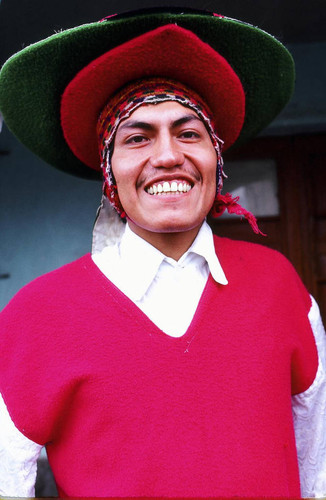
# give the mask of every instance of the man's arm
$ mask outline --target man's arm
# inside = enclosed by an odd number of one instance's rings
[[[37,460],[42,448],[43,447],[33,442],[23,435],[15,426],[11,419],[6,406],[0,393],[0,495],[7,496],[31,497],[35,496],[35,486],[37,467]]]
[[[324,497],[326,494],[326,336],[320,315],[318,305],[312,297],[312,305],[308,316],[315,338],[318,351],[318,355],[319,361],[317,374],[313,383],[308,390],[303,393],[293,396],[292,401],[292,406],[296,439],[300,475],[301,491],[303,497]]]

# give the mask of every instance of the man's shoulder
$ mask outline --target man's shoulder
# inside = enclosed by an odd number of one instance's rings
[[[239,259],[239,258],[243,259],[256,260],[257,258],[270,259],[275,259],[288,262],[286,258],[282,253],[277,250],[273,249],[262,244],[255,243],[242,240],[236,240],[225,237],[221,237],[214,235],[214,243],[216,251],[218,256],[223,255]]]
[[[56,269],[53,270],[36,278],[28,284],[23,288],[28,288],[45,287],[49,285],[57,285],[61,282],[65,283],[71,281],[77,280],[80,278],[82,278],[83,270],[88,269],[92,262],[90,254],[89,253],[71,262],[65,264]]]
[[[263,245],[239,240],[234,240],[222,237],[214,237],[214,242],[217,255],[228,280],[229,284],[237,289],[240,287],[247,287],[247,292],[256,290],[262,296],[274,293],[278,296],[284,298],[291,296],[297,303],[302,302],[308,312],[312,304],[310,296],[293,265],[283,254],[278,251]]]
[[[214,236],[214,241],[216,253],[224,271],[225,271],[227,278],[236,276],[242,279],[246,279],[262,281],[273,281],[279,283],[292,283],[296,285],[301,281],[292,263],[279,251],[260,244],[239,240],[235,240],[223,237]]]
[[[71,288],[78,288],[79,284],[85,281],[85,276],[87,276],[87,270],[92,266],[92,262],[90,254],[86,254],[72,262],[66,264],[58,268],[36,278],[21,288],[11,300],[7,307],[13,305],[23,307],[29,304],[37,304],[41,305],[44,301],[48,300],[54,302],[61,295],[65,295],[70,292]]]

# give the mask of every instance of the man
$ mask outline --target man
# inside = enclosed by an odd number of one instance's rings
[[[21,53],[4,67],[0,81],[1,106],[6,120],[18,136],[55,165],[82,173],[87,166],[103,172],[104,180],[102,204],[95,225],[92,256],[88,255],[31,283],[21,291],[1,314],[1,351],[3,355],[0,390],[3,397],[1,415],[7,430],[0,435],[3,460],[11,474],[3,473],[3,495],[32,494],[37,454],[45,444],[60,496],[127,497],[298,496],[303,495],[316,496],[325,492],[325,447],[318,444],[324,438],[322,410],[325,406],[324,354],[325,339],[316,304],[307,293],[290,264],[277,253],[260,246],[213,237],[205,219],[209,212],[218,214],[225,209],[244,215],[258,232],[254,217],[221,191],[223,183],[222,150],[258,131],[282,108],[292,91],[293,67],[289,54],[275,39],[253,27],[220,16],[183,10],[169,12],[150,11],[109,19],[57,35]],[[36,86],[25,71],[32,57],[39,85],[37,99],[31,95],[27,106],[33,110],[28,116],[17,109],[22,87],[15,80],[16,71],[23,75],[24,107],[27,92]],[[65,59],[70,57],[69,78],[57,74]],[[242,47],[251,47],[246,57],[237,51]],[[43,130],[48,120],[55,136]],[[251,59],[252,50],[265,58]],[[41,83],[48,72],[51,76],[43,88]],[[26,119],[34,124],[26,132]],[[60,117],[54,110],[60,103]]]

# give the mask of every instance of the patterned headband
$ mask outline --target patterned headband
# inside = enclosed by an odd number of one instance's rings
[[[112,172],[111,163],[111,159],[115,134],[121,121],[127,118],[140,106],[144,104],[155,104],[167,101],[175,101],[195,111],[204,123],[208,131],[217,155],[217,188],[218,192],[221,190],[223,182],[223,160],[221,154],[223,142],[217,135],[214,128],[214,124],[212,114],[205,103],[198,94],[186,87],[181,83],[170,80],[158,78],[151,78],[134,82],[125,87],[111,99],[102,111],[97,124],[97,131],[99,143],[99,149],[105,184],[104,191],[110,203],[118,212],[123,218],[125,215],[118,196],[116,183]]]

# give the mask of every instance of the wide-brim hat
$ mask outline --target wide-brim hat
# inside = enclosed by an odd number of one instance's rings
[[[135,79],[157,76],[175,79],[192,88],[207,102],[213,113],[218,133],[227,148],[242,143],[255,135],[272,121],[287,103],[293,92],[294,80],[294,64],[291,55],[281,43],[263,30],[240,21],[207,12],[184,8],[165,8],[161,9],[147,9],[109,17],[99,22],[87,24],[60,32],[24,49],[10,58],[0,72],[0,109],[9,128],[29,149],[55,167],[83,177],[97,177],[100,163],[97,151],[96,120],[108,99],[124,85]]]

